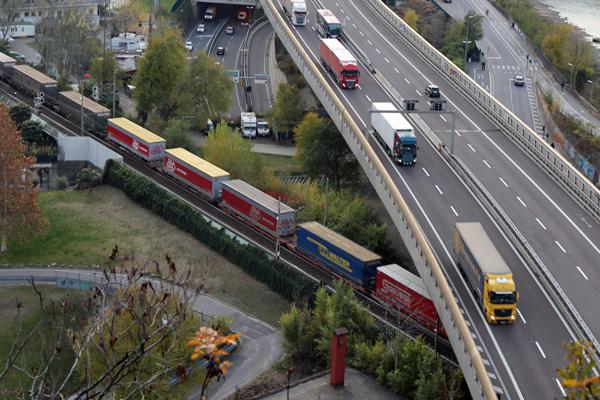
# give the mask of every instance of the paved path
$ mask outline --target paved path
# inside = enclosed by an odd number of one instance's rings
[[[227,315],[233,319],[232,330],[242,333],[240,348],[229,358],[234,364],[230,370],[226,380],[216,383],[209,387],[208,399],[215,400],[222,399],[233,393],[237,387],[241,387],[249,383],[268,369],[282,356],[281,336],[276,329],[265,323],[243,313],[231,306],[209,296],[200,294],[193,299],[193,307],[195,312],[216,315]],[[56,284],[73,288],[81,287],[79,282],[100,282],[103,276],[98,270],[73,269],[13,268],[9,269],[0,269],[0,284],[17,284],[25,282],[30,277]],[[196,389],[190,394],[189,399],[198,399],[200,390]]]

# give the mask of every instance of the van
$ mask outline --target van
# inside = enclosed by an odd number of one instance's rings
[[[207,20],[213,20],[216,16],[216,7],[214,6],[210,6],[206,8],[204,19]]]

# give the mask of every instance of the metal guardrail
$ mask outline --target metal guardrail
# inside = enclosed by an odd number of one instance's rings
[[[370,5],[399,35],[420,56],[434,68],[467,99],[493,122],[535,162],[564,189],[567,194],[576,201],[596,219],[600,222],[600,190],[595,186],[579,171],[515,115],[424,39],[380,0],[365,0],[365,4]]]
[[[468,327],[430,245],[422,230],[395,184],[361,130],[320,71],[319,67],[312,61],[282,15],[278,11],[272,0],[261,0],[261,4],[274,30],[310,86],[339,129],[382,201],[399,232],[431,296],[448,335],[473,398],[478,399],[497,399],[494,389]]]

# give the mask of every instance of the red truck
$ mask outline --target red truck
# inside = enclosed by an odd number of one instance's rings
[[[422,324],[434,332],[437,329],[440,334],[447,336],[446,332],[442,325],[433,303],[427,291],[421,278],[411,273],[405,269],[395,264],[377,267],[376,285],[375,290],[375,297],[388,305]]]
[[[166,174],[170,175],[183,182],[207,197],[214,202],[219,200],[221,193],[221,183],[229,179],[229,173],[186,150],[182,148],[166,149],[163,161],[163,170]]]
[[[108,119],[108,138],[147,161],[151,164],[156,165],[162,164],[162,160],[166,146],[166,140],[146,129],[132,122],[125,118],[121,117],[117,118]]]
[[[357,60],[345,47],[338,39],[326,38],[322,38],[320,44],[320,58],[323,65],[326,69],[332,73],[339,86],[345,89],[355,89],[359,84],[359,78],[360,72]]]
[[[277,237],[277,215],[279,211],[279,236],[283,237],[293,235],[295,228],[295,215],[296,211],[292,208],[243,181],[239,180],[222,181],[222,206],[226,209],[230,211],[272,235]]]

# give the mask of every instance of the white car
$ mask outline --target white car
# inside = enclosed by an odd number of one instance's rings
[[[185,47],[188,51],[192,51],[193,49],[193,43],[190,41],[186,41],[185,43]]]
[[[203,23],[199,25],[198,26],[196,30],[197,31],[195,32],[200,34],[205,32],[205,26]]]

